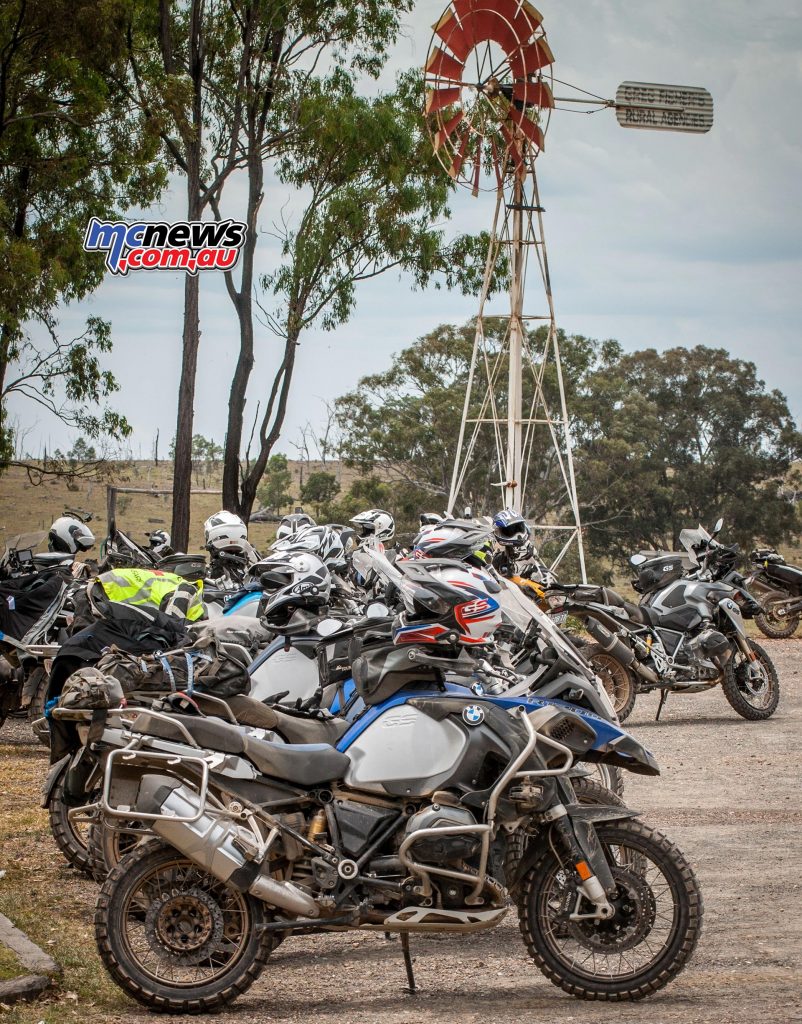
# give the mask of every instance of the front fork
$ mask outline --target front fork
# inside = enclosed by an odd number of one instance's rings
[[[615,893],[616,885],[592,823],[579,820],[572,820],[564,804],[558,804],[550,809],[546,816],[560,840],[580,881],[578,889],[594,907],[594,912],[589,914],[579,914],[580,898],[569,920],[608,920],[614,916],[615,910],[607,896]]]

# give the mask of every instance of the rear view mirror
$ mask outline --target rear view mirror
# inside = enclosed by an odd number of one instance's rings
[[[382,602],[379,601],[370,603],[368,606],[365,613],[367,618],[372,619],[378,619],[387,618],[391,614],[389,608]]]
[[[640,554],[636,554],[630,557],[630,562],[633,566],[637,567],[645,563],[648,559],[644,555]]]
[[[315,628],[317,633],[323,637],[327,637],[341,630],[344,625],[342,621],[332,618],[325,618],[318,623]]]
[[[723,527],[724,523],[723,518],[719,518],[716,523],[713,529],[713,534],[714,536],[720,533]]]

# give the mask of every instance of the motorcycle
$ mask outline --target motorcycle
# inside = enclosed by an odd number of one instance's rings
[[[101,806],[110,818],[145,821],[158,838],[139,845],[120,862],[101,888],[95,919],[98,950],[114,981],[139,1002],[161,1012],[209,1012],[227,1005],[257,979],[279,937],[295,932],[353,929],[400,933],[410,988],[414,989],[409,933],[467,934],[495,927],[507,914],[514,895],[525,943],[534,963],[552,982],[579,998],[617,1000],[645,997],[665,986],[687,963],[701,934],[702,898],[692,869],[678,848],[624,807],[581,806],[567,777],[576,758],[589,756],[650,776],[660,771],[650,753],[616,726],[531,697],[510,697],[506,708],[474,694],[450,692],[437,669],[414,667],[405,648],[364,646],[354,659],[357,687],[368,708],[335,745],[283,745],[215,720],[142,713],[130,723],[130,743],[107,757]],[[507,836],[515,832],[527,838],[503,884]]]
[[[797,629],[802,615],[802,568],[789,564],[775,549],[756,549],[750,553],[751,570],[746,578],[746,584],[759,598],[760,609],[754,617],[757,626],[765,636],[774,639],[785,639],[793,636]]]
[[[555,586],[561,593],[561,607],[581,620],[609,658],[637,677],[639,692],[661,691],[657,721],[670,692],[699,693],[720,685],[728,702],[738,714],[749,720],[765,720],[775,713],[779,700],[779,677],[768,653],[746,635],[741,608],[733,586],[714,578],[715,538],[724,525],[719,520],[712,535],[702,528],[681,531],[680,540],[688,556],[675,552],[650,558],[636,554],[630,559],[638,574],[632,585],[643,597],[637,606],[606,587]]]

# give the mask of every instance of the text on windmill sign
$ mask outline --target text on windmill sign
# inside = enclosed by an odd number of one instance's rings
[[[702,88],[629,82],[625,82],[619,88],[616,95],[615,108],[618,121],[622,127],[639,129],[686,132],[702,134],[709,131],[713,124],[713,98],[707,90]]]

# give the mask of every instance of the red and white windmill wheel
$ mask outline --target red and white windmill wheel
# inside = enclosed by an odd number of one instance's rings
[[[425,110],[435,150],[449,175],[471,185],[474,195],[478,194],[483,169],[495,171],[496,187],[500,187],[509,168],[522,177],[526,172],[527,158],[536,156],[544,147],[544,133],[554,101],[550,81],[545,81],[554,59],[543,31],[541,14],[526,0],[453,0],[435,26],[424,71],[426,88]]]

